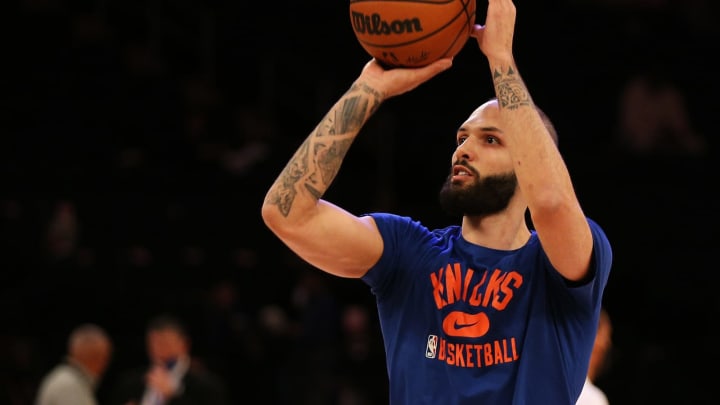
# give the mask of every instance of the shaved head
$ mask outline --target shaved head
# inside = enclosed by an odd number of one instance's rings
[[[104,329],[94,324],[83,324],[73,329],[69,337],[67,350],[69,358],[80,364],[95,376],[102,374],[109,364],[112,350],[112,343],[110,338]]]

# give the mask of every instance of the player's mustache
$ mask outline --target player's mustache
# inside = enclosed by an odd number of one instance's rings
[[[450,175],[451,177],[453,173],[453,167],[456,166],[462,166],[472,173],[474,176],[479,177],[480,173],[474,168],[470,166],[469,162],[465,159],[459,159],[455,161],[454,161],[452,165],[451,164]]]

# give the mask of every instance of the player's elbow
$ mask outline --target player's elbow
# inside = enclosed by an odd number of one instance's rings
[[[287,215],[283,215],[282,208],[278,205],[269,203],[266,199],[261,208],[261,216],[265,225],[271,230],[276,233],[287,223]]]
[[[310,212],[303,215],[297,215],[298,208],[293,208],[293,213],[290,212],[290,208],[278,203],[270,202],[267,199],[263,204],[261,210],[261,215],[264,223],[276,236],[283,238],[296,233],[301,230],[307,223],[307,219],[311,217]]]

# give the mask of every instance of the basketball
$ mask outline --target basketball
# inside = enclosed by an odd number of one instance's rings
[[[476,11],[476,0],[350,0],[349,12],[353,31],[361,46],[373,57],[387,67],[422,67],[444,57],[454,57],[463,47],[469,38],[475,21]]]

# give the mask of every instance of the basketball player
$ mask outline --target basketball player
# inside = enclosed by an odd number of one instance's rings
[[[295,153],[267,193],[261,212],[266,225],[292,250],[315,267],[339,277],[363,279],[376,298],[387,359],[391,405],[410,404],[533,404],[574,405],[583,387],[599,317],[603,292],[610,272],[612,251],[602,227],[585,215],[577,199],[571,179],[556,144],[554,127],[534,103],[516,65],[512,50],[516,11],[512,0],[489,0],[485,25],[475,25],[472,36],[487,59],[496,97],[478,106],[455,132],[457,146],[452,154],[448,177],[440,192],[441,203],[448,212],[462,215],[462,223],[431,231],[414,219],[383,212],[357,216],[322,198],[338,172],[346,153],[365,123],[385,100],[408,92],[450,67],[453,61],[444,59],[422,68],[384,70],[374,59],[367,63],[348,91],[339,99]],[[478,91],[472,87],[460,96],[469,98]],[[528,210],[532,221],[525,222]]]

